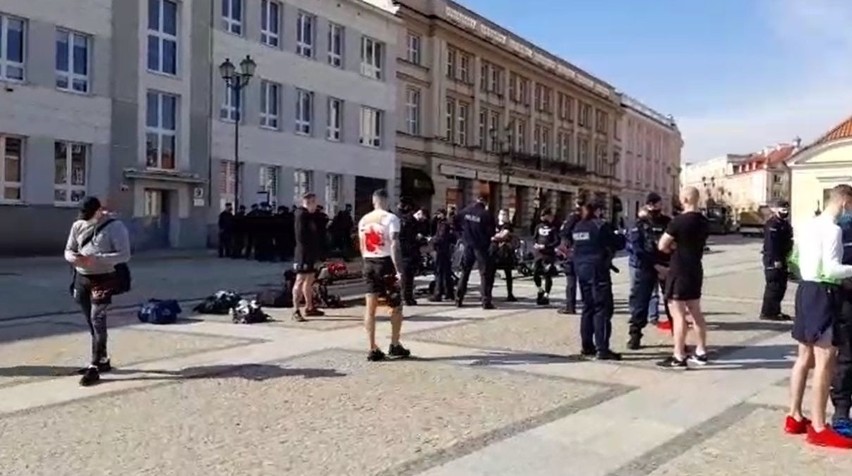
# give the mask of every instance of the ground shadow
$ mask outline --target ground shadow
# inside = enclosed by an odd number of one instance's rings
[[[766,321],[757,320],[753,321],[707,321],[708,331],[744,332],[751,331],[780,332],[790,331],[792,327],[792,322]]]
[[[796,353],[796,345],[790,344],[788,345],[776,345],[741,347],[735,350],[740,351],[736,358],[732,358],[733,351],[725,352],[710,353],[710,365],[706,368],[720,370],[743,370],[764,369],[768,370],[791,369]]]
[[[427,362],[467,362],[471,366],[499,366],[558,363],[577,362],[586,360],[578,355],[562,355],[558,354],[500,351],[492,350],[482,354],[460,355],[436,357],[412,357],[411,360]]]

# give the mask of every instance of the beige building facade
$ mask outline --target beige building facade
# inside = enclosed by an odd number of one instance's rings
[[[622,112],[620,97],[611,86],[453,2],[442,0],[401,0],[398,14],[403,21],[397,65],[398,91],[397,158],[400,193],[427,208],[463,208],[480,192],[488,195],[491,208],[508,208],[518,225],[528,226],[539,207],[549,207],[565,214],[577,196],[608,199],[620,192],[616,173],[622,152],[615,139]]]
[[[620,163],[617,171],[621,189],[620,199],[623,205],[624,217],[629,223],[636,219],[639,209],[643,206],[648,193],[652,191],[661,195],[664,200],[664,211],[671,214],[680,186],[681,153],[684,142],[673,117],[661,114],[635,99],[622,94],[621,103],[625,113],[620,122],[616,135],[617,145],[620,141],[623,152],[623,159]]]

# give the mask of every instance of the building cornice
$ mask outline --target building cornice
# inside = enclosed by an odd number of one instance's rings
[[[673,116],[669,115],[664,115],[653,109],[641,102],[624,93],[619,93],[621,106],[628,110],[645,117],[671,130],[679,132],[676,122]]]
[[[404,23],[397,15],[398,11],[400,7],[392,0],[349,0],[349,2],[354,4],[358,7],[374,13],[385,19],[394,21],[399,24]]]
[[[852,138],[847,138],[839,140],[818,144],[814,146],[806,147],[788,159],[788,167],[795,169],[822,166],[834,166],[845,165],[852,161],[846,161],[821,164],[808,164],[807,161],[815,156],[832,149],[852,146]]]

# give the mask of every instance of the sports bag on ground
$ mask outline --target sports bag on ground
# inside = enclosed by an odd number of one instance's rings
[[[263,311],[260,305],[255,301],[250,301],[243,299],[231,311],[232,319],[234,323],[241,324],[247,324],[260,323],[269,321],[269,316],[265,313]]]
[[[232,291],[218,291],[213,295],[208,297],[194,308],[194,311],[203,314],[208,314],[225,315],[229,313],[231,309],[239,303],[241,299],[240,295]]]
[[[289,293],[279,289],[268,289],[257,293],[256,300],[259,305],[263,307],[274,308],[288,308],[292,307],[292,292]]]
[[[166,324],[172,324],[176,322],[179,315],[182,311],[176,300],[165,300],[151,299],[143,304],[138,312],[137,316],[140,322],[159,325]]]

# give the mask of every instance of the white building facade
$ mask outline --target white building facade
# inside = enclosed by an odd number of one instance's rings
[[[216,65],[228,58],[237,65],[248,54],[257,64],[256,72],[240,98],[234,96],[214,68],[212,81],[213,87],[212,150],[215,187],[213,194],[217,212],[224,203],[234,201],[236,171],[234,165],[234,119],[240,117],[240,204],[265,202],[287,206],[298,203],[301,195],[309,190],[315,193],[330,215],[351,203],[359,214],[370,208],[370,196],[378,187],[394,191],[396,175],[395,158],[396,89],[395,72],[396,45],[400,21],[393,16],[393,6],[360,0],[330,1],[300,0],[214,0],[217,22],[214,26],[212,58]]]

